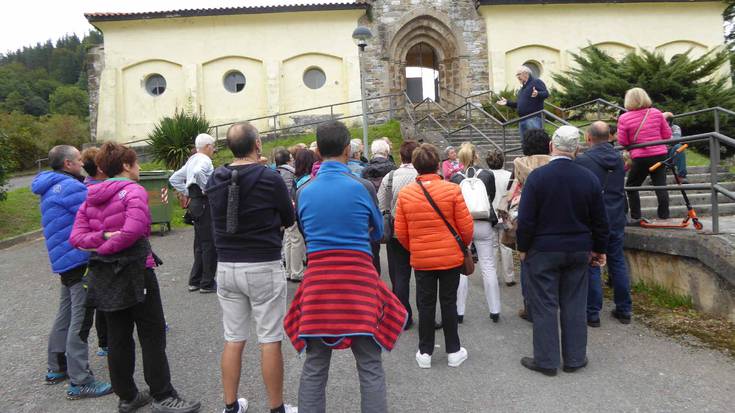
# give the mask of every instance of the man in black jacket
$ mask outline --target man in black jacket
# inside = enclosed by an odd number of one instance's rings
[[[524,367],[551,376],[555,375],[560,364],[559,319],[561,320],[562,349],[564,371],[573,372],[587,365],[586,349],[587,341],[586,308],[588,283],[587,270],[589,265],[601,266],[605,264],[608,239],[608,227],[600,182],[591,171],[571,161],[577,153],[580,133],[576,127],[564,125],[555,132],[550,145],[552,157],[550,163],[533,171],[526,180],[519,208],[517,235],[518,250],[529,269],[529,301],[533,318],[533,358],[525,357],[520,361]]]
[[[498,105],[516,108],[519,116],[521,117],[535,113],[544,109],[544,100],[549,97],[549,93],[544,82],[537,78],[534,78],[530,69],[524,65],[519,68],[516,73],[516,77],[522,85],[517,96],[517,101],[512,101],[502,98],[496,102]],[[524,119],[518,123],[520,138],[524,140],[525,131],[532,129],[543,129],[543,119],[538,115]]]
[[[623,324],[631,323],[632,303],[630,288],[630,280],[623,252],[624,231],[626,223],[626,196],[624,190],[624,181],[625,177],[624,164],[619,152],[607,143],[610,133],[610,128],[605,122],[599,121],[590,125],[586,134],[587,140],[591,146],[585,153],[577,157],[575,162],[590,170],[596,175],[602,186],[604,202],[610,229],[608,241],[607,258],[608,273],[611,279],[614,293],[614,300],[616,307],[612,314]],[[592,266],[589,270],[589,283],[587,307],[587,322],[590,327],[600,327],[600,321],[599,313],[602,308],[603,297],[600,267]]]

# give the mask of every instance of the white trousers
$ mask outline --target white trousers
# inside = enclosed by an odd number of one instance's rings
[[[486,299],[490,313],[495,314],[499,314],[501,309],[500,296],[500,291],[497,277],[495,253],[496,249],[494,246],[497,242],[497,233],[488,221],[474,221],[474,237],[473,242],[477,251],[479,265],[482,275]],[[467,275],[460,275],[460,282],[457,293],[457,311],[458,315],[464,315],[469,285]]]
[[[302,280],[304,271],[305,249],[305,243],[297,224],[295,224],[284,231],[283,248],[283,253],[285,260],[285,268],[287,278],[293,280]]]
[[[493,250],[495,251],[496,266],[498,272],[498,276],[502,276],[505,282],[509,283],[514,281],[514,265],[512,249],[509,248],[500,243],[500,232],[503,230],[498,226],[492,229],[495,233],[494,244]]]

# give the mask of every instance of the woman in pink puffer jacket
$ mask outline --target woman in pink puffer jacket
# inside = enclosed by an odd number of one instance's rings
[[[92,304],[104,313],[107,321],[109,348],[108,363],[113,391],[120,397],[119,411],[133,411],[153,401],[153,412],[197,412],[201,404],[179,398],[170,381],[170,373],[166,354],[165,323],[159,287],[153,270],[155,264],[148,240],[151,222],[147,191],[136,182],[139,178],[139,167],[135,151],[119,144],[108,142],[102,146],[95,160],[99,168],[111,178],[89,188],[87,199],[79,209],[69,241],[76,248],[93,251],[89,265],[89,296]],[[144,377],[150,391],[138,391],[133,378],[135,362],[134,326],[136,327],[143,356]]]
[[[672,138],[672,132],[661,111],[652,107],[652,101],[644,89],[634,88],[626,92],[624,105],[627,111],[619,117],[617,128],[619,145],[626,146]],[[655,164],[667,158],[668,150],[667,145],[655,145],[631,150],[632,165],[628,175],[626,186],[633,187],[641,185],[650,173],[653,186],[666,186],[666,168],[659,168],[653,172],[649,172],[649,168]],[[640,221],[642,217],[641,212],[640,196],[638,191],[628,191],[628,195],[631,218],[636,221]],[[655,191],[658,202],[658,217],[662,219],[669,219],[669,196],[666,190]]]

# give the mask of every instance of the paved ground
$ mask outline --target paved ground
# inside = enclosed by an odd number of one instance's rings
[[[390,411],[395,412],[708,412],[733,412],[735,404],[735,362],[717,352],[687,347],[635,323],[624,327],[605,315],[602,328],[590,331],[589,367],[576,374],[564,374],[551,378],[527,371],[518,364],[520,357],[530,354],[531,329],[529,324],[514,315],[519,305],[519,287],[502,288],[503,312],[500,324],[490,323],[484,302],[481,280],[474,276],[465,323],[460,329],[461,342],[469,351],[469,360],[458,369],[449,368],[442,348],[437,349],[432,370],[419,370],[413,360],[418,338],[415,328],[404,334],[394,352],[384,356],[388,382]],[[57,302],[58,284],[50,273],[43,243],[35,242],[0,251],[0,362],[3,384],[0,388],[0,413],[38,412],[116,412],[116,399],[113,395],[94,400],[68,401],[63,398],[63,385],[44,386],[41,379],[45,370],[46,340]],[[221,412],[219,357],[222,344],[221,314],[216,296],[186,293],[186,276],[190,262],[191,230],[182,230],[161,238],[153,237],[153,246],[166,263],[158,271],[167,318],[170,325],[168,351],[174,384],[183,396],[202,400],[203,412]],[[333,360],[328,391],[328,412],[359,412],[359,388],[351,352],[337,352]],[[259,378],[260,370],[257,354],[252,347],[247,349],[240,393],[251,400],[251,412],[266,412],[265,392]],[[301,362],[289,343],[284,348],[286,364],[286,400],[295,403]],[[107,379],[106,360],[91,354],[91,365],[100,378]],[[136,374],[139,385],[144,386],[140,366]],[[439,332],[437,342],[443,347],[443,338]]]
[[[8,180],[8,189],[10,190],[22,188],[29,188],[32,182],[36,175],[25,175],[23,176],[13,177]]]

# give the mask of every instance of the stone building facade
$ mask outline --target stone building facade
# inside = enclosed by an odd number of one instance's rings
[[[183,110],[205,114],[212,123],[225,125],[215,130],[222,137],[229,122],[253,119],[262,131],[288,126],[300,121],[342,115],[359,119],[362,74],[371,110],[383,110],[403,104],[401,99],[376,99],[380,96],[408,93],[416,82],[406,73],[411,66],[431,67],[435,74],[435,100],[453,103],[457,97],[483,91],[518,87],[513,73],[522,63],[532,68],[548,85],[553,86],[553,74],[573,68],[573,54],[593,44],[616,57],[641,49],[654,50],[668,57],[688,51],[695,56],[723,46],[723,1],[599,0],[372,0],[312,1],[305,4],[139,13],[87,13],[87,20],[104,33],[105,47],[92,54],[90,88],[91,108],[94,136],[99,140],[131,141],[143,139],[161,117]],[[359,24],[370,28],[374,37],[361,54],[350,36]]]

